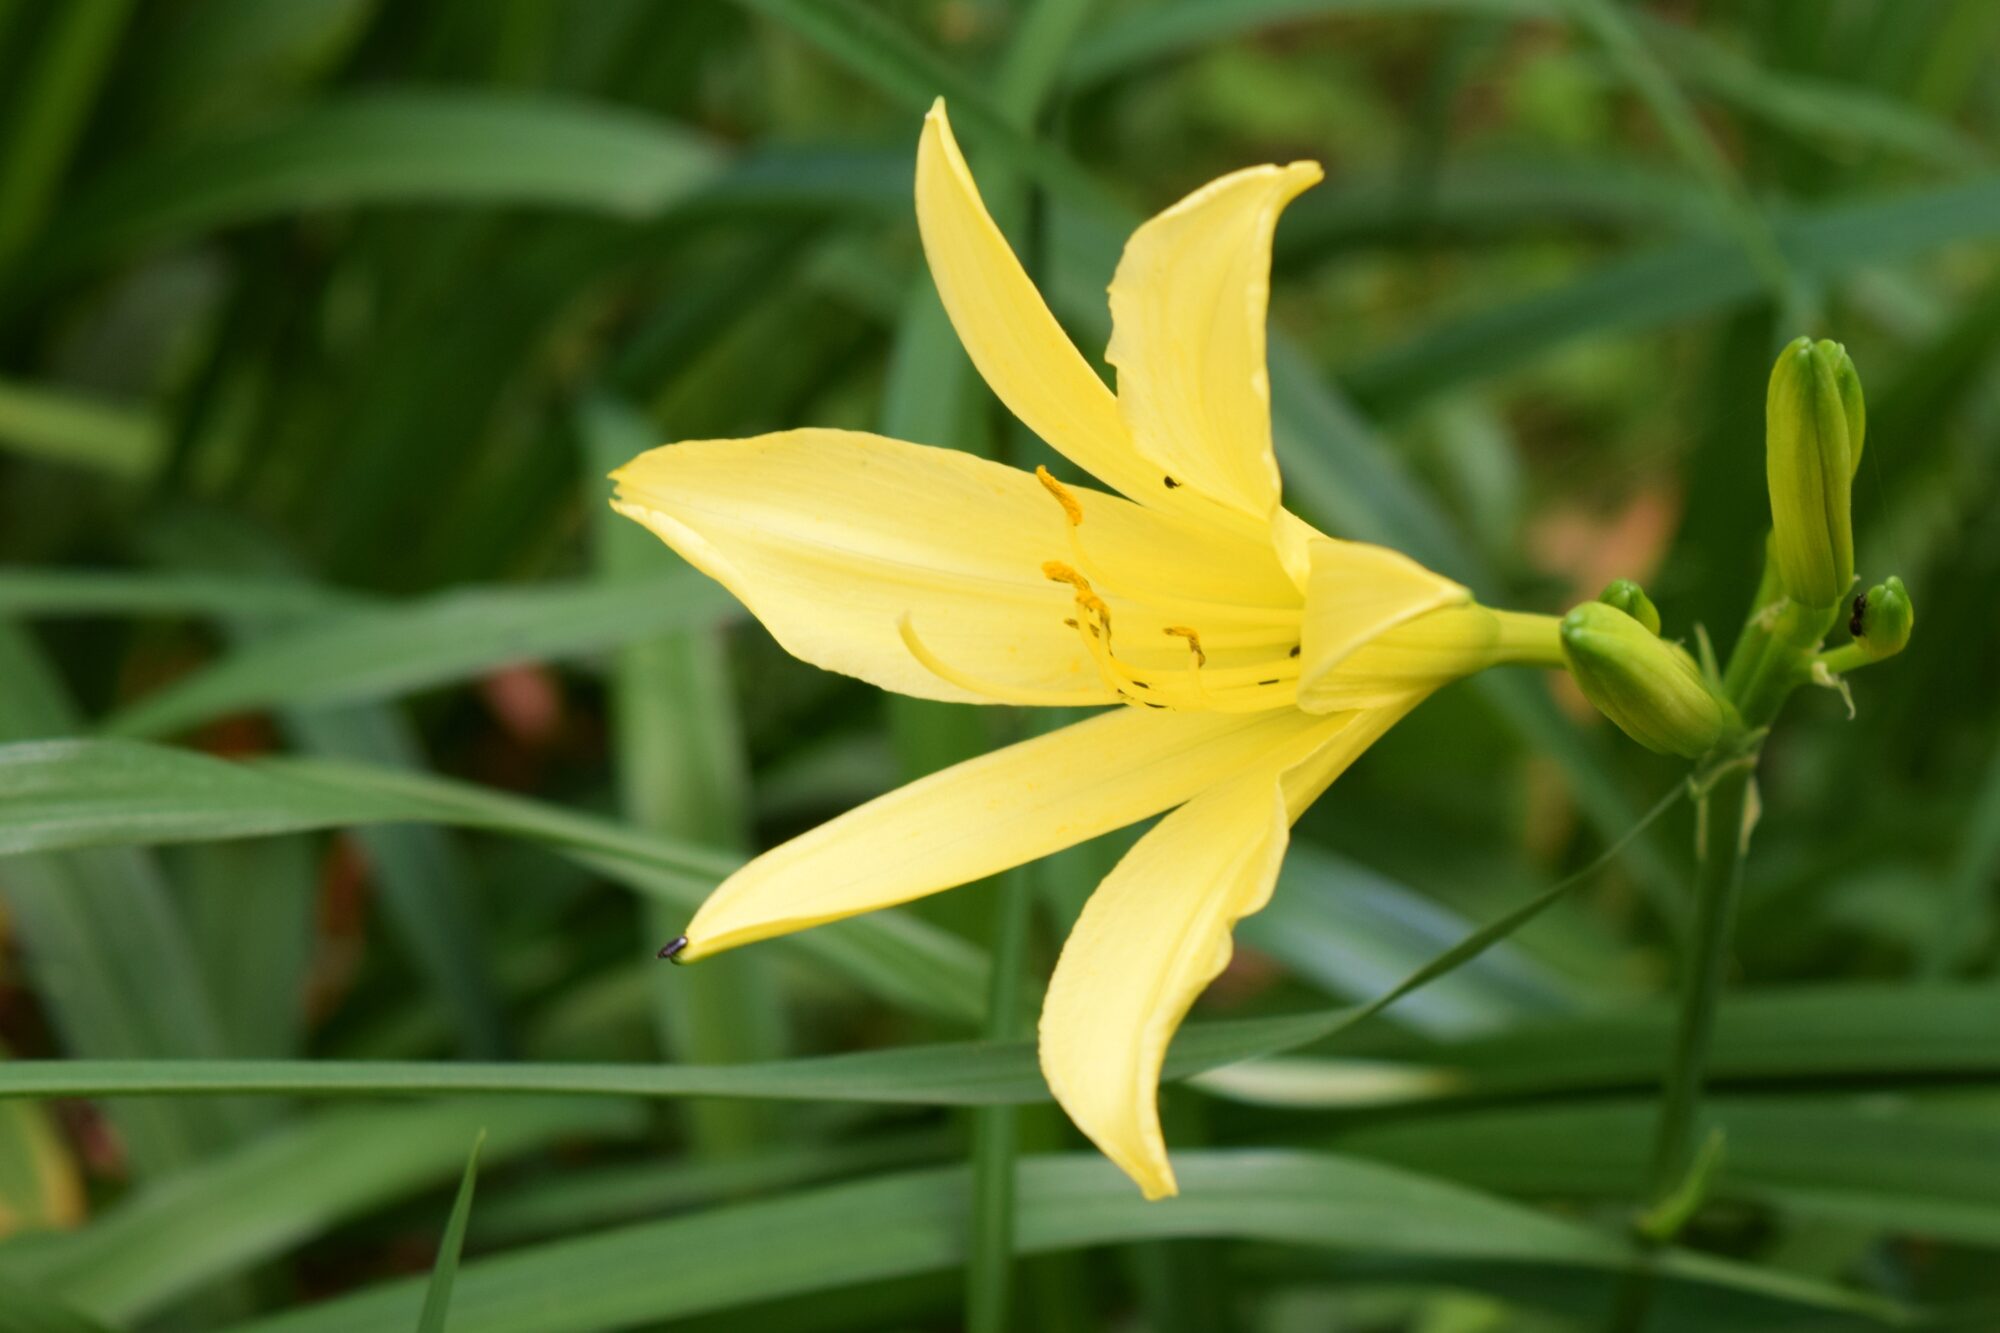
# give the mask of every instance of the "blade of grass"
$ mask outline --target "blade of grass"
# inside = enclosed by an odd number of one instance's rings
[[[237,764],[171,748],[116,741],[56,741],[0,746],[0,854],[122,844],[215,840],[369,823],[447,823],[529,838],[645,894],[691,910],[738,862],[713,850],[540,803],[426,775],[344,762],[290,759]],[[965,1021],[982,1014],[986,963],[978,950],[901,912],[888,910],[809,932],[779,943],[825,962],[892,1003]]]
[[[111,1333],[107,1326],[72,1308],[47,1299],[40,1294],[0,1277],[0,1333]]]
[[[811,1095],[812,1089],[833,1087],[835,1095],[851,1095],[857,1085],[897,1098],[910,1095],[913,1071],[921,1100],[935,1093],[936,1084],[925,1085],[927,1061],[950,1057],[971,1081],[954,1083],[944,1100],[977,1104],[1039,1099],[1046,1093],[1025,1044],[989,1042],[973,1049],[991,1057],[984,1068],[960,1047],[905,1050],[709,1070],[687,1068],[653,1071],[600,1067],[571,1073],[545,1067],[527,1075],[525,1066],[446,1066],[348,1065],[325,1088],[363,1088],[370,1077],[389,1077],[404,1091],[428,1077],[455,1080],[443,1086],[497,1090],[510,1085],[502,1070],[515,1070],[513,1086],[548,1087],[551,1077],[564,1090],[624,1091],[638,1095],[676,1095],[708,1091],[723,1094]],[[1321,1040],[1379,1013],[1398,999],[1475,958],[1560,899],[1619,853],[1616,845],[1592,864],[1456,943],[1367,1005],[1321,1013],[1183,1029],[1169,1054],[1167,1069],[1172,1077]],[[305,1071],[274,1064],[180,1071],[183,1078],[237,1078],[272,1091],[256,1079],[297,1080]],[[152,1082],[160,1091],[187,1091],[194,1082],[175,1083],[172,1071],[134,1067],[123,1074]],[[34,1072],[17,1066],[0,1072],[0,1087],[47,1090],[29,1080]],[[1684,791],[1677,784],[1647,817],[1657,820]],[[1643,832],[1643,823],[1628,834],[1628,842]]]
[[[1922,975],[1932,982],[1952,975],[1970,951],[1989,940],[1995,914],[1991,898],[1996,871],[2000,871],[2000,747],[1996,749],[1974,798],[1958,847],[1944,879],[1937,916],[1938,926],[1919,961]]]
[[[74,1227],[83,1224],[86,1211],[84,1184],[75,1155],[59,1130],[50,1108],[23,1100],[0,1101],[0,1243],[14,1236]],[[0,1050],[0,1062],[8,1057]]]
[[[1862,87],[1754,64],[1695,26],[1634,9],[1628,19],[1671,72],[1708,95],[1800,137],[1826,137],[1889,148],[1940,166],[1963,168],[1988,158],[1977,141],[1948,122]],[[1561,20],[1564,0],[1174,0],[1168,3],[1132,9],[1098,27],[1075,49],[1065,73],[1081,87],[1136,74],[1146,65],[1279,25],[1336,18],[1445,16],[1478,20]],[[1975,31],[1991,25],[1981,14],[1966,26]],[[1947,61],[1951,48],[1941,41],[1936,50]],[[1982,49],[1975,37],[1964,49]]]
[[[66,1052],[83,1057],[215,1057],[226,1049],[211,998],[202,981],[182,917],[153,859],[134,848],[109,848],[62,855],[24,857],[0,862],[0,895],[13,919],[34,987]],[[143,1177],[184,1164],[240,1132],[243,1109],[210,1102],[174,1107],[115,1102],[107,1109],[133,1171]],[[11,624],[0,622],[0,739],[57,734],[76,728],[78,720],[61,686],[33,643]]]
[[[153,616],[198,616],[222,619],[308,619],[356,609],[374,600],[362,594],[301,579],[61,569],[0,568],[0,615],[11,617]]]
[[[165,458],[166,439],[158,421],[145,411],[41,385],[0,381],[0,447],[20,454],[89,469],[120,480],[137,481],[151,477]]]
[[[570,1333],[623,1327],[955,1265],[965,1257],[959,1227],[969,1184],[962,1168],[886,1177],[664,1222],[647,1223],[475,1262],[461,1271],[457,1298],[469,1325],[488,1333]],[[1021,1163],[1020,1244],[1025,1253],[1047,1252],[1145,1239],[1196,1236],[1241,1237],[1288,1245],[1362,1250],[1369,1253],[1547,1264],[1602,1272],[1627,1263],[1626,1245],[1610,1236],[1511,1204],[1392,1169],[1326,1155],[1271,1150],[1182,1153],[1175,1159],[1184,1194],[1170,1205],[1148,1205],[1114,1167],[1091,1157],[1036,1157]],[[1867,1317],[1886,1307],[1822,1284],[1717,1260],[1669,1254],[1666,1269],[1691,1280],[1765,1298],[1774,1317]],[[331,1333],[396,1326],[412,1317],[422,1284],[406,1281],[241,1327],[240,1333]]]
[[[487,1200],[471,1230],[472,1239],[488,1246],[564,1235],[610,1223],[637,1220],[811,1184],[862,1176],[886,1169],[936,1164],[956,1154],[957,1145],[943,1133],[920,1129],[843,1145],[768,1146],[754,1157],[716,1161],[658,1160],[582,1168],[505,1189]]]
[[[234,225],[291,212],[387,203],[540,204],[639,218],[660,212],[708,179],[717,159],[709,144],[669,122],[606,104],[562,97],[498,92],[398,90],[326,100],[210,137],[127,157],[80,189],[50,225],[49,238],[34,255],[40,283],[65,277],[78,267]]]
[[[0,273],[11,269],[16,255],[38,230],[63,184],[73,154],[108,72],[131,9],[131,0],[104,0],[100,3],[64,6],[49,12],[32,57],[25,62],[28,75],[15,86],[9,105],[4,152],[0,152]]]
[[[1400,408],[1453,386],[1507,370],[1580,336],[1627,334],[1723,311],[1753,300],[1761,289],[1758,275],[1745,258],[1725,242],[1695,240],[1614,258],[1568,283],[1494,308],[1455,316],[1448,325],[1417,335],[1351,366],[1342,378],[1364,402],[1383,408]],[[1906,261],[1950,244],[2000,235],[2000,177],[1987,175],[1964,182],[1780,216],[1773,225],[1779,246],[1801,278],[1829,282],[1866,267]]]
[[[1798,278],[1772,236],[1770,227],[1682,94],[1618,8],[1607,0],[1562,0],[1571,20],[1601,46],[1615,69],[1646,105],[1676,153],[1715,198],[1720,215],[1728,221],[1750,262],[1782,307],[1796,308],[1803,300],[1798,291]]]
[[[184,1060],[16,1060],[0,1064],[0,1095],[25,1097],[255,1095],[363,1097],[465,1094],[666,1098],[700,1096],[943,1106],[1025,1105],[1049,1100],[1031,1042],[978,1042],[906,1047],[738,1066],[658,1066],[645,1064]],[[1356,1083],[1353,1063],[1295,1056],[1273,1064],[1287,1075],[1281,1099],[1262,1096],[1257,1064],[1218,1079],[1209,1072],[1321,1042],[1355,1027],[1372,1006],[1310,1011],[1267,1018],[1189,1023],[1177,1036],[1163,1075],[1172,1081],[1206,1074],[1205,1083],[1244,1099],[1294,1106],[1340,1106],[1636,1092],[1654,1087],[1666,1060],[1672,1016],[1664,1006],[1536,1025],[1444,1045],[1372,1048],[1368,1067],[1400,1075],[1395,1082]],[[1801,995],[1786,991],[1735,998],[1722,1010],[1710,1072],[1716,1086],[1849,1083],[1893,1087],[1948,1080],[1988,1087],[2000,1082],[2000,1058],[1989,1037],[2000,1003],[1977,987],[1914,994],[1893,988],[1847,986]]]
[[[863,79],[907,110],[922,112],[939,96],[947,98],[955,119],[972,126],[1016,170],[1083,207],[1103,212],[1116,208],[1092,178],[1067,155],[1025,134],[1006,110],[981,84],[918,42],[886,15],[845,0],[734,0],[740,6],[776,21]]]
[[[445,1101],[411,1106],[339,1108],[272,1132],[133,1194],[82,1231],[62,1236],[13,1258],[0,1254],[0,1271],[94,1315],[124,1325],[164,1310],[205,1283],[253,1268],[346,1221],[451,1179],[464,1162],[467,1139],[485,1126],[485,1157],[489,1164],[529,1156],[572,1136],[624,1138],[638,1133],[644,1119],[633,1107],[571,1099],[528,1099],[504,1104]]]
[[[1277,893],[1263,910],[1236,926],[1237,941],[1281,961],[1296,974],[1345,999],[1378,992],[1470,930],[1458,912],[1359,864],[1295,837],[1288,852]],[[1452,1035],[1494,1028],[1528,1017],[1563,1012],[1580,999],[1569,981],[1518,947],[1498,946],[1450,976],[1409,995],[1395,1010],[1395,1021],[1418,1032]]]
[[[102,724],[110,735],[145,736],[176,732],[229,713],[271,707],[293,708],[372,700],[464,679],[515,663],[589,654],[673,629],[713,622],[734,614],[734,604],[712,582],[686,571],[640,583],[612,585],[593,582],[508,589],[463,589],[401,606],[342,614],[237,648],[218,662],[124,708]]]
[[[1868,1226],[1986,1246],[2000,1245],[1999,1137],[1988,1118],[1990,1104],[1928,1108],[1920,1101],[1883,1105],[1818,1096],[1721,1098],[1710,1106],[1728,1147],[1710,1182],[1717,1201],[1768,1204],[1790,1215],[1857,1219]],[[1356,1129],[1337,1138],[1339,1149],[1508,1195],[1632,1198],[1643,1186],[1652,1107],[1643,1101],[1470,1110]]]
[[[613,668],[612,715],[621,803],[633,823],[683,837],[698,837],[739,852],[749,845],[748,767],[723,631],[711,626],[629,643],[620,649]],[[696,970],[655,966],[652,991],[655,1028],[667,1057],[689,1063],[729,1063],[780,1058],[786,1047],[781,991],[764,955],[742,950]],[[584,494],[597,496],[597,562],[607,585],[630,587],[679,562],[646,531],[609,509],[599,477],[659,443],[657,430],[622,399],[599,398],[585,404],[578,419],[590,479]],[[737,1107],[698,1103],[689,1110],[693,1147],[703,1156],[746,1155],[770,1134],[771,1118]],[[683,931],[686,909],[662,904],[646,912],[647,955]]]
[[[445,1333],[453,1287],[457,1273],[473,1201],[479,1155],[487,1135],[483,1128],[475,1138],[434,1265],[417,1326],[417,1333]]]

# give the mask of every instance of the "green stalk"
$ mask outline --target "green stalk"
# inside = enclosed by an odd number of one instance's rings
[[[723,631],[713,628],[627,645],[613,661],[611,705],[621,802],[632,823],[725,845],[749,844],[748,777]],[[742,951],[686,969],[655,967],[651,995],[655,1029],[668,1056],[693,1065],[779,1059],[787,1046],[782,996],[764,958]],[[587,403],[579,419],[593,478],[651,446],[662,432],[624,401],[606,397]],[[747,1156],[767,1143],[770,1111],[708,1100],[687,1107],[689,1137],[698,1156]],[[615,580],[656,566],[662,554],[648,534],[601,506],[596,510],[599,572]],[[645,913],[648,946],[679,934],[687,922],[681,910],[652,903]]]
[[[1002,1333],[1008,1328],[1015,1253],[1015,1163],[1018,1147],[1016,1105],[984,1107],[975,1115],[973,1137],[973,1210],[967,1271],[966,1320],[967,1333]],[[1019,869],[999,877],[988,1013],[983,1035],[990,1040],[1004,1041],[1019,1037],[1023,1002],[1023,976],[1029,932],[1031,898],[1027,874]]]
[[[1808,678],[1810,659],[1838,614],[1838,608],[1813,609],[1773,594],[1776,585],[1769,560],[1753,610],[1724,674],[1724,689],[1748,730],[1700,765],[1690,781],[1695,788],[1698,814],[1694,925],[1681,990],[1676,1032],[1664,1080],[1650,1168],[1648,1204],[1637,1225],[1647,1249],[1670,1240],[1701,1205],[1707,1172],[1715,1161],[1707,1149],[1697,1158],[1695,1131],[1750,836],[1757,817],[1756,771],[1762,735],[1775,719],[1792,690]],[[1641,1265],[1624,1289],[1611,1326],[1629,1331],[1645,1328],[1655,1283],[1649,1263]]]
[[[103,0],[55,8],[28,64],[28,75],[14,91],[4,152],[0,152],[0,264],[9,263],[38,230],[57,194],[110,67],[131,8],[131,0]]]
[[[1692,952],[1682,986],[1678,1025],[1665,1078],[1662,1111],[1656,1132],[1650,1177],[1652,1206],[1656,1211],[1676,1201],[1692,1160],[1693,1136],[1742,877],[1743,863],[1755,814],[1754,755],[1726,766],[1698,799],[1697,867]]]

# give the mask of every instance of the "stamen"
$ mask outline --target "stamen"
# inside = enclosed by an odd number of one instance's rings
[[[1081,506],[1062,483],[1055,479],[1045,466],[1038,465],[1035,471],[1037,479],[1061,505],[1072,527],[1080,526],[1083,521],[1083,512]]]
[[[1067,521],[1067,532],[1075,567],[1059,562],[1044,563],[1043,570],[1050,578],[1086,588],[1090,582],[1075,570],[1081,569],[1109,592],[1164,615],[1170,614],[1227,620],[1232,622],[1281,627],[1295,634],[1299,614],[1297,610],[1257,607],[1163,595],[1157,590],[1141,593],[1132,591],[1105,578],[1102,566],[1091,558],[1082,541],[1080,530],[1084,516],[1082,506],[1072,491],[1040,465],[1034,475],[1062,508]]]
[[[1187,640],[1197,666],[1206,666],[1207,656],[1202,646],[1200,634],[1195,629],[1181,626],[1164,627],[1163,633]]]
[[[1075,598],[1079,607],[1095,615],[1102,625],[1105,635],[1109,635],[1111,628],[1111,614],[1109,606],[1094,591],[1088,579],[1069,566],[1059,561],[1049,561],[1042,564],[1042,572],[1050,581],[1068,583],[1075,591]]]
[[[1069,707],[1098,705],[1108,702],[1102,690],[1037,690],[985,680],[946,663],[924,644],[914,629],[910,616],[905,613],[898,621],[899,634],[908,650],[932,674],[962,689],[1002,702],[1031,706]]]

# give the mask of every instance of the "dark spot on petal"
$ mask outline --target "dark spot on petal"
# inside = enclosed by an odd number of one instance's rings
[[[1278,678],[1273,678],[1266,680],[1262,680],[1257,683],[1260,685],[1275,685],[1279,683]]]
[[[1169,475],[1163,477],[1163,481],[1166,488],[1171,489],[1177,488],[1182,484],[1177,480]]]
[[[1293,658],[1299,657],[1301,652],[1301,645],[1293,645],[1288,653],[1288,657]]]

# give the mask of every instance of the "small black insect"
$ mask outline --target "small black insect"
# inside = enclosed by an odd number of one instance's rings
[[[1849,623],[1850,634],[1857,638],[1863,635],[1864,616],[1867,605],[1866,592],[1856,595],[1854,600],[1852,613]]]
[[[658,959],[675,962],[688,945],[689,941],[687,936],[683,935],[675,938],[662,946],[656,955]]]
[[[1180,487],[1181,483],[1171,476],[1169,475],[1163,477],[1163,482],[1166,488],[1173,489]]]
[[[1300,657],[1302,645],[1293,645],[1288,652],[1288,657],[1293,658]]]

